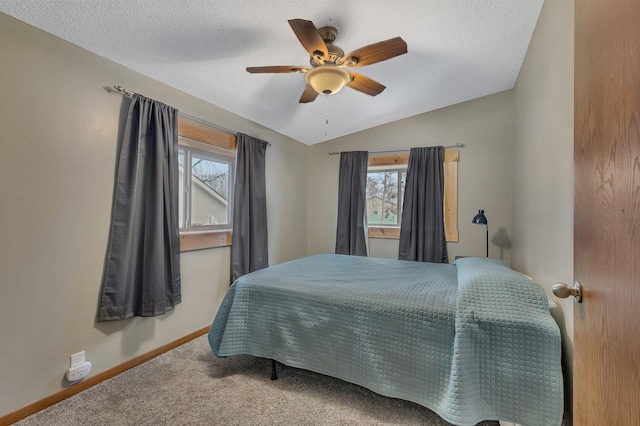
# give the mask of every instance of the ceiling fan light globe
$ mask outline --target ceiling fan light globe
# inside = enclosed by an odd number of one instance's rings
[[[344,70],[334,66],[322,66],[310,70],[310,71],[305,74],[305,81],[319,94],[334,94],[341,90],[346,84],[350,82],[350,75]]]

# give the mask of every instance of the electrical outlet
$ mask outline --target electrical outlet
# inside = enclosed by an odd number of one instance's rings
[[[71,355],[70,360],[70,368],[78,367],[78,366],[82,365],[85,361],[85,351],[82,351],[75,354]]]

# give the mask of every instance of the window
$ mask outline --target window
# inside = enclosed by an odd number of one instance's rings
[[[182,251],[230,245],[231,241],[235,155],[235,136],[220,131],[210,126],[179,117],[179,221]]]
[[[367,179],[367,208],[368,230],[370,238],[389,238],[398,239],[400,234],[400,226],[402,211],[403,192],[406,178],[406,171],[409,155],[409,151],[399,153],[370,155],[369,159]],[[457,216],[457,169],[459,157],[459,150],[446,150],[445,151],[444,176],[444,210],[446,240],[450,242],[458,241]]]
[[[186,147],[181,147],[179,153],[179,178],[180,182],[179,207],[179,215],[180,229],[185,231],[194,230],[231,229],[231,199],[234,171],[233,157]]]
[[[406,167],[400,168],[388,168],[382,167],[369,167],[367,177],[367,220],[369,225],[394,226],[399,226],[402,213],[402,204],[404,184],[406,177]]]

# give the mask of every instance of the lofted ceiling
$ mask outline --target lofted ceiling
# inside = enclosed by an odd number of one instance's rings
[[[544,0],[326,0],[322,1],[288,0],[0,0],[0,11],[122,65],[309,145],[451,105],[513,88],[524,58]],[[374,64],[358,68],[357,72],[387,86],[380,95],[372,97],[347,87],[330,97],[321,95],[312,103],[302,104],[298,102],[306,85],[303,74],[249,74],[245,69],[249,66],[285,65],[309,66],[309,56],[287,23],[294,18],[310,20],[319,28],[329,24],[339,30],[335,43],[348,52],[367,45],[399,36],[407,42],[408,53]]]

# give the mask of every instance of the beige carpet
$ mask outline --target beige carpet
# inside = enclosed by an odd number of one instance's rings
[[[413,403],[381,396],[359,386],[308,371],[278,365],[279,380],[270,381],[271,362],[267,360],[248,356],[236,356],[218,360],[212,353],[205,335],[144,364],[91,388],[17,423],[22,426],[37,425],[92,425],[323,425],[450,425],[428,409]],[[482,422],[482,426],[497,425],[497,422]]]

